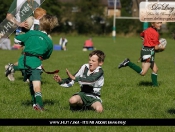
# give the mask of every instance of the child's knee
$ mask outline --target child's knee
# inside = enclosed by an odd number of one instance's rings
[[[154,71],[152,72],[157,73],[158,72],[158,68],[156,68],[152,70]]]
[[[146,71],[142,70],[140,74],[142,76],[144,76],[146,73]]]
[[[95,110],[99,113],[102,113],[103,111],[103,107],[101,106],[97,106]]]
[[[69,99],[69,103],[72,104],[76,104],[80,102],[80,100],[79,96],[75,95],[77,96],[73,96]]]
[[[76,98],[75,100],[72,96],[69,100],[70,105],[71,104],[74,104],[76,102]]]
[[[99,113],[103,112],[103,107],[101,103],[100,102],[96,102],[94,103],[93,103],[91,107],[97,112]]]

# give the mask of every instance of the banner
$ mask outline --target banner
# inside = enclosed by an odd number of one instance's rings
[[[163,1],[159,2],[141,2],[139,6],[139,18],[141,22],[175,22],[175,2],[166,2],[168,1],[164,2]]]
[[[17,29],[18,25],[13,21],[17,21],[19,24],[25,20],[20,21],[22,20],[18,19],[21,17],[27,19],[37,7],[38,7],[46,0],[33,0],[33,4],[31,8],[31,5],[28,3],[25,2],[29,2],[25,0],[19,2],[22,2],[20,3],[19,4],[17,0],[17,5],[16,9],[15,9],[9,14],[11,14],[15,17],[10,20],[8,20],[5,18],[0,24],[0,38],[2,37],[6,37],[4,38],[8,37]],[[32,7],[32,11],[31,13],[31,9]],[[35,3],[37,4],[34,4]]]
[[[175,126],[175,119],[0,119],[0,126]]]

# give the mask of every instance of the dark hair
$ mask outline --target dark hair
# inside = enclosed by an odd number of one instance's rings
[[[98,56],[98,61],[100,62],[104,62],[105,56],[104,52],[100,50],[96,50],[92,51],[89,55],[89,57],[93,57],[91,56],[96,55]]]

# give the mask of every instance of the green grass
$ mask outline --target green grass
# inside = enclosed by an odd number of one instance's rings
[[[0,76],[1,80],[0,87],[1,94],[0,99],[0,118],[164,118],[175,118],[175,95],[174,82],[175,78],[174,73],[175,67],[174,63],[175,59],[174,53],[175,45],[175,41],[171,39],[167,39],[168,43],[166,50],[163,52],[156,54],[156,63],[159,69],[158,76],[158,81],[160,85],[158,88],[151,87],[151,70],[143,77],[139,75],[128,67],[119,70],[116,66],[128,56],[132,62],[136,62],[140,67],[142,63],[137,63],[139,57],[142,42],[139,37],[133,37],[127,38],[121,37],[117,37],[115,43],[111,37],[94,37],[93,40],[96,48],[105,51],[106,57],[103,67],[105,74],[105,83],[101,91],[104,109],[102,115],[92,111],[78,112],[73,112],[69,111],[68,99],[75,93],[79,91],[79,85],[75,84],[73,88],[64,88],[59,86],[53,79],[53,75],[49,75],[44,73],[42,75],[42,92],[44,104],[47,111],[41,113],[33,110],[30,103],[30,97],[28,85],[22,81],[22,77],[20,72],[15,73],[15,82],[9,82],[7,78],[4,77],[4,65],[10,62],[16,62],[21,52],[20,50],[15,50],[9,51],[1,50],[0,54],[1,58],[0,65],[1,72]],[[68,51],[54,51],[49,60],[42,61],[44,68],[48,71],[59,69],[60,71],[59,75],[63,78],[67,77],[65,69],[68,68],[71,73],[75,73],[81,65],[88,62],[88,57],[89,51],[85,52],[82,51],[83,42],[89,37],[81,36],[77,37],[67,36],[69,42],[67,46]],[[138,127],[101,126],[81,126],[77,127],[73,126],[51,127],[50,126],[44,127],[43,126],[37,127],[27,126],[29,127],[20,127],[7,126],[5,127],[0,127],[0,132],[31,132],[35,131],[44,132],[55,132],[59,131],[64,132],[72,131],[97,132],[95,131],[108,132],[126,132],[153,132],[157,131],[166,132],[175,132],[174,127],[160,127],[156,126]],[[54,44],[58,44],[60,36],[52,36]]]

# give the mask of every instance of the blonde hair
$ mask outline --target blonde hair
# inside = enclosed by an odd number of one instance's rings
[[[48,35],[52,30],[54,28],[57,26],[58,26],[58,20],[56,16],[46,15],[44,15],[40,20],[40,27],[39,27],[41,31],[43,31],[47,32]]]
[[[44,17],[42,16],[46,15],[46,10],[42,8],[39,7],[35,9],[34,14],[34,18],[37,19],[39,17]]]

